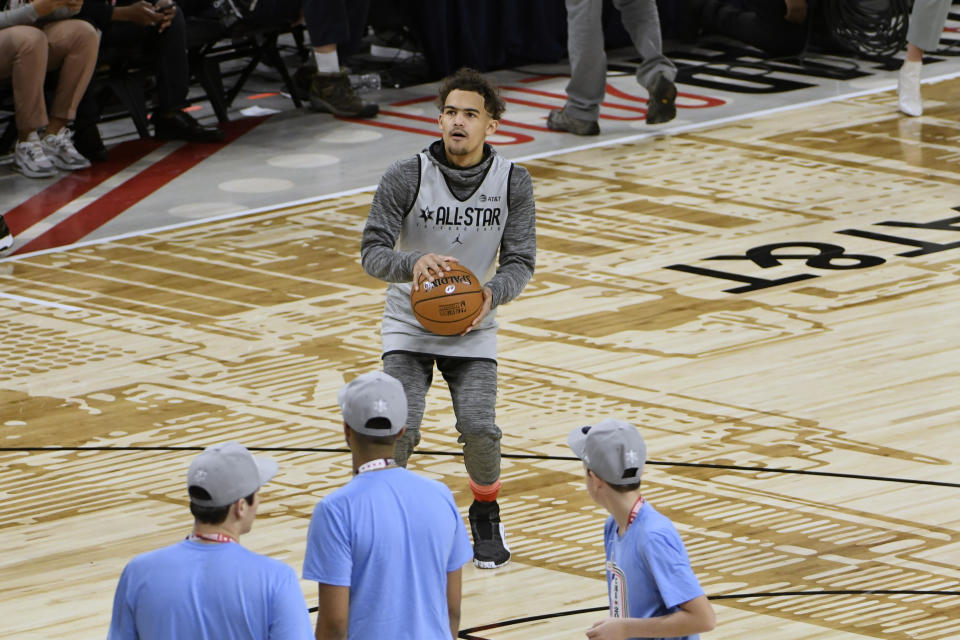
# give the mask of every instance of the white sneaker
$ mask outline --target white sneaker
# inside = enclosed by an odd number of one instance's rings
[[[72,131],[65,127],[56,134],[48,134],[43,138],[42,143],[45,152],[56,167],[66,170],[77,170],[91,167],[91,162],[77,151],[72,141]]]
[[[920,81],[922,62],[918,61],[904,61],[898,76],[898,105],[900,111],[910,116],[921,116],[923,112],[920,88]]]
[[[14,154],[14,169],[31,178],[44,178],[56,175],[57,171],[53,162],[46,154],[38,135],[34,131],[27,140],[16,144]]]
[[[14,238],[5,221],[2,215],[0,218],[0,253],[10,248],[13,244]]]

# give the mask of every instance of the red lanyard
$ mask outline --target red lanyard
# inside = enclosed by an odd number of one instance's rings
[[[627,524],[628,528],[636,518],[641,508],[645,502],[645,500],[642,495],[637,499],[637,500],[631,510],[628,519]]]
[[[203,541],[219,543],[234,543],[238,541],[229,535],[218,533],[206,534],[195,532],[191,532],[187,539],[193,541]]]
[[[385,468],[389,466],[394,466],[396,463],[394,459],[384,459],[382,458],[369,461],[359,466],[357,472],[359,474],[366,472]]]

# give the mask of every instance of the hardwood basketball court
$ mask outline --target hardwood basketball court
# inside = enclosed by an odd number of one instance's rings
[[[501,309],[499,424],[504,432],[502,509],[514,560],[500,571],[465,570],[462,637],[579,639],[605,606],[601,512],[582,489],[582,468],[564,444],[568,429],[608,415],[640,425],[650,451],[643,494],[676,523],[720,621],[710,640],[774,637],[779,640],[950,639],[960,638],[960,441],[957,430],[960,347],[960,80],[924,86],[927,114],[918,120],[899,116],[892,93],[871,95],[652,141],[590,149],[527,161],[537,195],[539,251],[536,275],[521,297]],[[282,472],[264,488],[261,515],[243,544],[300,568],[313,504],[351,478],[335,398],[342,381],[379,366],[379,324],[385,288],[359,267],[359,237],[372,193],[364,192],[245,217],[0,262],[4,296],[0,300],[0,492],[0,627],[7,638],[103,638],[115,586],[123,565],[134,554],[174,542],[190,530],[184,481],[188,460],[204,445],[233,438],[278,459]],[[445,386],[439,380],[429,396],[421,446],[410,467],[449,484],[464,512],[470,500]],[[305,606],[316,606],[316,586],[304,581]]]

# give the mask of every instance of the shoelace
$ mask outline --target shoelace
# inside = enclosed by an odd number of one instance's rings
[[[46,158],[46,156],[40,143],[28,141],[20,144],[25,148],[26,155],[33,161],[39,161]]]
[[[54,146],[68,152],[72,151],[72,138],[73,132],[65,127],[56,134],[52,135]]]

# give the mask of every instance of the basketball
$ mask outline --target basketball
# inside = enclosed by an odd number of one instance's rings
[[[439,335],[454,335],[462,333],[478,315],[483,305],[482,285],[474,274],[464,266],[452,263],[451,270],[430,282],[426,282],[421,276],[416,290],[411,290],[411,305],[413,313],[425,329]]]

